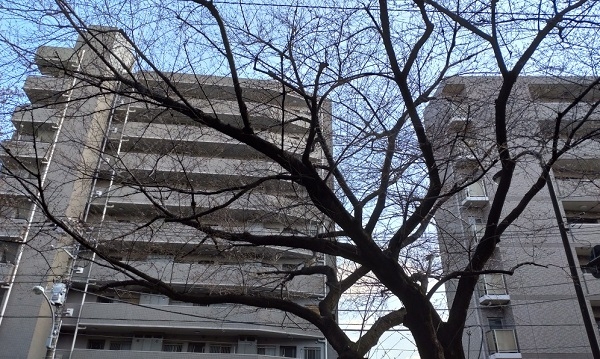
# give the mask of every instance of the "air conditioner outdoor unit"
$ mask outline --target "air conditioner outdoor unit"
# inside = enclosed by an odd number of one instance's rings
[[[66,308],[63,313],[63,316],[68,317],[72,317],[74,313],[74,308]]]

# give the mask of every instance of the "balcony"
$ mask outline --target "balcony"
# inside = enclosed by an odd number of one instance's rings
[[[63,78],[40,76],[28,76],[25,81],[24,90],[29,99],[32,104],[52,104],[62,101],[62,97],[70,88],[73,80],[69,78]]]
[[[583,179],[585,178],[577,179],[576,178],[570,179],[563,179],[557,178],[555,181],[558,189],[558,193],[560,197],[566,200],[576,198],[579,200],[596,201],[600,202],[600,179]]]
[[[570,238],[579,246],[590,247],[590,245],[598,243],[598,234],[600,231],[600,213],[594,212],[586,212],[585,216],[581,216],[581,209],[579,212],[571,213],[567,212],[567,227],[570,233]]]
[[[77,69],[79,61],[73,48],[56,47],[46,46],[40,46],[37,50],[35,56],[35,61],[40,72],[45,75],[56,76],[62,75],[65,71],[74,71]]]
[[[466,207],[473,207],[478,208],[486,206],[490,202],[486,191],[483,182],[475,182],[468,186],[462,191],[461,206]]]
[[[502,305],[506,304],[510,302],[510,297],[507,291],[505,280],[503,274],[484,274],[483,277],[482,287],[483,295],[479,299],[479,304],[489,306],[496,305]]]
[[[489,354],[489,359],[519,359],[523,357],[519,351],[516,334],[514,329],[494,329],[486,332],[487,343],[490,355]]]
[[[306,296],[318,296],[325,295],[323,277],[319,275],[307,276],[299,276],[289,281],[285,282],[285,275],[268,273],[278,270],[275,264],[263,266],[257,263],[226,264],[212,263],[203,264],[197,263],[179,263],[164,259],[149,259],[144,261],[126,261],[125,263],[142,272],[167,283],[192,285],[213,292],[234,290],[238,291],[244,288],[249,292],[259,291],[264,292],[275,292],[283,289],[289,292],[300,293]],[[114,281],[131,279],[120,272],[102,266],[94,266],[89,280],[99,283],[104,283]],[[73,277],[73,281],[85,281],[85,270],[84,273]]]
[[[10,263],[0,263],[0,285],[5,285],[10,283],[10,279],[13,273],[14,267],[14,265]]]
[[[150,175],[158,181],[166,180],[172,183],[176,181],[200,181],[206,186],[240,185],[266,176],[274,176],[284,171],[280,166],[272,162],[249,159],[244,160],[234,159],[224,160],[220,158],[206,157],[197,157],[173,154],[163,155],[148,153],[139,153],[131,152],[122,154],[119,158],[108,158],[101,164],[100,171],[109,174],[114,170],[118,177],[134,176],[139,180],[143,180]],[[282,181],[269,181],[273,185]]]
[[[100,350],[78,349],[74,349],[71,356],[69,356],[70,351],[57,349],[56,352],[56,359],[117,359],[146,359],[150,358],[173,359],[281,359],[281,356],[276,356],[252,354],[238,354],[232,353],[226,354],[204,353],[165,352],[134,351],[130,350]]]
[[[322,338],[322,334],[313,326],[306,321],[280,311],[274,310],[229,306],[170,306],[152,305],[142,306],[125,303],[91,303],[87,302],[80,311],[80,305],[65,304],[65,308],[73,308],[75,315],[70,318],[63,318],[63,326],[74,326],[77,322],[77,316],[80,312],[79,325],[88,327],[133,328],[137,330],[164,328],[170,330],[177,328],[203,332],[203,335],[221,335],[225,332],[231,332],[240,335],[266,335],[278,337],[315,338]]]
[[[204,236],[203,232],[191,227],[174,223],[156,223],[152,226],[139,228],[141,223],[110,222],[106,221],[101,227],[94,229],[93,236],[99,239],[99,245],[112,246],[116,240],[120,245],[135,246],[160,245],[165,248],[175,248],[182,251],[191,250],[198,254],[203,253],[214,254],[215,250],[214,243],[225,246],[229,244],[219,238],[212,238],[215,242],[206,243],[203,247]],[[276,246],[248,246],[241,243],[239,250],[249,254],[259,254],[268,258],[272,257],[283,258],[296,258],[312,259],[315,255],[312,251],[298,248],[288,248]],[[242,227],[209,225],[212,229],[232,233],[250,233],[256,235],[282,235],[282,228],[267,228],[261,224],[252,223]],[[314,233],[315,225],[306,228],[298,227],[298,232],[309,234]]]
[[[450,132],[460,132],[466,130],[468,122],[467,117],[465,116],[460,116],[456,115],[449,118],[447,124],[449,133]]]
[[[27,199],[33,193],[34,195],[37,191],[36,187],[37,183],[37,178],[26,178],[18,179],[13,177],[5,176],[0,176],[0,196]]]
[[[195,74],[169,73],[162,72],[161,75],[167,77],[169,82],[168,84],[154,72],[147,71],[145,72],[138,72],[137,76],[140,82],[156,91],[167,90],[172,94],[171,87],[173,86],[186,97],[191,98],[215,99],[236,101],[235,92],[231,78],[218,76],[200,76]],[[282,103],[282,88],[281,84],[275,81],[266,80],[240,79],[240,84],[242,88],[242,97],[247,102],[269,103],[278,104]],[[306,106],[306,101],[302,98],[294,95],[287,89],[287,95],[285,98],[285,103],[286,107]]]
[[[317,296],[324,295],[324,288],[323,277],[318,275],[308,276],[299,276],[289,281],[285,282],[285,275],[279,274],[266,274],[279,269],[274,265],[263,266],[255,263],[237,264],[224,264],[212,263],[208,264],[190,263],[176,263],[171,260],[149,259],[145,261],[126,261],[125,263],[142,272],[168,283],[177,284],[186,284],[216,292],[230,288],[244,288],[250,292],[254,291],[271,292],[282,290],[282,283],[286,282],[283,290],[290,292],[301,293],[307,296]],[[106,267],[94,266],[89,279],[97,283],[104,283],[119,280],[126,280],[130,278],[121,273]],[[82,275],[78,275],[73,280],[86,280]]]
[[[15,110],[12,116],[12,121],[18,131],[31,134],[38,129],[47,130],[51,130],[56,128],[62,115],[63,110],[45,107],[35,108],[27,107],[23,107]]]
[[[190,155],[229,158],[256,158],[263,157],[258,152],[244,144],[212,129],[193,125],[180,125],[134,122],[128,122],[123,130],[119,124],[111,130],[109,137],[114,144],[119,141],[123,132],[123,141],[121,145],[121,151],[128,152],[161,153],[168,153],[174,150],[179,153],[185,153]],[[300,140],[301,136],[284,136],[284,150],[291,153],[300,153],[304,148],[304,141]],[[275,144],[281,144],[281,134],[266,131],[258,133],[258,137]],[[310,154],[314,158],[321,158],[322,154],[318,148]]]
[[[310,119],[310,113],[299,109],[287,108],[284,113],[279,106],[262,103],[248,103],[248,109],[251,125],[256,129],[267,129],[278,128],[277,132],[281,132],[281,124],[283,119],[285,133],[305,134],[309,127],[309,123],[306,119]],[[124,102],[117,109],[117,115],[123,119],[127,114],[129,121],[138,122],[170,124],[186,124],[200,127],[201,125],[187,116],[175,111],[167,111],[162,107],[142,102]],[[193,106],[204,113],[217,118],[221,121],[232,126],[239,127],[243,126],[236,101],[222,100],[211,100],[192,98],[187,101]]]
[[[50,144],[44,142],[34,141],[10,140],[2,143],[6,150],[4,151],[0,151],[0,158],[6,163],[11,163],[16,161],[20,161],[24,164],[28,164],[35,163],[35,161],[47,161],[49,152]]]
[[[562,168],[571,169],[577,171],[592,171],[597,170],[599,166],[600,150],[600,141],[596,140],[587,140],[570,149],[559,158],[553,168]],[[559,150],[564,143],[559,142],[558,146]]]
[[[120,214],[135,211],[139,213],[154,213],[158,211],[157,205],[163,206],[177,215],[186,216],[197,214],[224,205],[232,198],[232,194],[224,193],[213,195],[195,195],[192,202],[192,195],[158,188],[148,188],[144,194],[141,190],[129,187],[120,187],[107,192],[97,191],[97,197],[92,202],[92,210],[96,212],[101,211],[106,203],[109,214]],[[254,192],[245,195],[222,208],[206,216],[206,220],[219,220],[233,219],[241,222],[256,220],[278,222],[318,221],[320,216],[316,209],[308,204],[307,200],[303,202],[302,199],[271,195],[258,192]],[[196,204],[192,212],[192,203]]]
[[[23,219],[14,219],[0,218],[0,239],[7,239],[11,241],[15,241],[20,239],[23,232],[27,223],[27,221]]]

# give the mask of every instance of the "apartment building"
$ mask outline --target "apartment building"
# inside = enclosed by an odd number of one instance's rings
[[[322,334],[311,324],[284,312],[231,305],[196,305],[175,301],[138,285],[111,287],[113,282],[132,279],[86,249],[79,246],[47,219],[48,214],[73,224],[93,245],[102,248],[105,254],[190,293],[233,293],[258,291],[288,298],[311,308],[327,291],[323,277],[299,277],[287,280],[275,270],[299,268],[316,263],[334,265],[336,259],[306,251],[272,247],[233,246],[178,223],[155,220],[158,213],[189,217],[205,211],[199,220],[204,226],[238,233],[269,234],[316,234],[330,225],[308,204],[305,193],[290,182],[266,181],[226,206],[235,188],[281,172],[280,167],[248,147],[176,113],[144,101],[132,90],[128,96],[115,96],[109,89],[124,85],[111,82],[98,86],[65,74],[65,68],[83,74],[102,74],[109,66],[129,72],[134,62],[126,42],[115,30],[96,27],[82,34],[74,47],[41,47],[34,58],[41,75],[30,75],[23,86],[30,103],[15,110],[12,120],[15,130],[11,138],[2,142],[0,192],[0,359],[55,357],[64,359],[171,358],[288,358],[322,359],[334,357]],[[303,100],[288,93],[283,101],[281,86],[269,81],[243,80],[243,91],[253,123],[262,137],[281,144],[290,153],[302,148],[307,123],[292,120],[303,114]],[[175,89],[193,105],[235,126],[240,124],[231,78],[168,73],[164,78],[155,73],[138,71],[135,76],[142,82],[172,97]],[[30,200],[44,195],[46,208]],[[311,155],[317,160],[323,155],[317,145]],[[322,119],[325,130],[330,126],[330,120],[324,112]]]
[[[463,339],[467,357],[472,359],[527,358],[591,358],[591,351],[578,304],[549,191],[545,187],[501,238],[486,269],[510,270],[523,263],[533,263],[518,268],[512,276],[491,273],[483,275],[472,299]],[[444,170],[447,185],[469,184],[460,194],[446,203],[436,216],[443,267],[446,274],[464,268],[486,227],[486,218],[496,190],[495,174],[499,172],[493,122],[494,99],[500,86],[500,79],[492,77],[457,77],[446,80],[438,91],[437,98],[427,109],[425,114],[432,138],[437,138],[438,158],[446,163]],[[571,253],[580,260],[578,270],[591,319],[600,322],[600,281],[587,265],[592,257],[592,249],[600,243],[600,144],[598,135],[600,114],[594,107],[600,98],[598,89],[587,93],[578,104],[564,114],[557,144],[563,145],[570,132],[576,130],[572,143],[588,138],[564,154],[552,167],[551,182],[556,192],[562,217],[566,224]],[[509,104],[507,119],[512,156],[519,154],[514,177],[503,211],[504,216],[515,207],[540,174],[540,160],[549,158],[556,118],[582,93],[590,79],[572,78],[523,77],[516,85]],[[454,299],[456,283],[450,281],[446,287],[449,306]]]

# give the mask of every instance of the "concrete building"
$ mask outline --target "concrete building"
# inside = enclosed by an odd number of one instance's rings
[[[129,72],[134,61],[122,36],[110,29],[97,28],[81,35],[74,48],[41,47],[34,58],[41,75],[27,77],[24,88],[31,103],[15,110],[12,121],[16,129],[10,139],[2,142],[0,192],[0,359],[41,358],[46,354],[47,337],[56,348],[55,357],[64,359],[205,358],[254,358],[283,357],[313,359],[333,358],[321,333],[309,323],[279,311],[227,305],[198,306],[175,301],[138,285],[110,288],[109,283],[132,279],[89,251],[73,243],[65,232],[49,224],[48,215],[74,223],[80,232],[108,255],[188,292],[239,293],[257,291],[290,298],[311,308],[326,292],[324,277],[301,277],[287,281],[274,270],[299,268],[314,263],[335,264],[335,259],[305,251],[273,247],[229,246],[222,240],[210,238],[195,229],[161,218],[196,215],[229,201],[234,190],[218,192],[224,188],[234,188],[283,171],[276,164],[249,148],[179,114],[140,100],[134,89],[126,96],[115,96],[110,90],[123,84],[111,82],[93,85],[80,76],[68,76],[66,69],[82,74],[103,74],[110,67]],[[199,217],[202,225],[217,229],[258,234],[316,233],[330,226],[308,203],[305,193],[290,182],[266,181],[223,208]],[[307,124],[297,119],[305,102],[289,93],[283,99],[281,87],[270,81],[243,80],[243,89],[254,126],[262,137],[283,145],[290,153],[302,148]],[[181,74],[163,74],[169,81],[151,72],[136,72],[137,79],[171,97],[177,92],[197,107],[233,125],[241,125],[231,79]],[[31,291],[33,286],[43,286],[53,306]],[[43,195],[48,207],[35,204],[30,199]],[[53,336],[50,307],[56,310]],[[325,130],[331,125],[325,112],[322,119]],[[317,160],[323,155],[318,147],[311,153]],[[63,282],[69,291],[61,293]]]
[[[544,188],[533,200],[522,215],[511,225],[501,239],[487,268],[509,270],[522,263],[537,263],[519,267],[512,276],[497,274],[484,274],[472,299],[463,339],[468,358],[493,359],[505,358],[544,359],[591,358],[591,349],[584,327],[560,234],[548,189]],[[494,131],[494,100],[500,85],[500,79],[492,77],[457,77],[448,79],[439,89],[436,100],[428,107],[425,114],[431,136],[435,139],[440,161],[447,163],[444,174],[448,188],[455,184],[470,184],[457,196],[448,201],[436,216],[444,271],[448,273],[463,269],[486,228],[486,218],[496,190],[494,176],[499,170]],[[566,112],[562,120],[558,145],[563,145],[572,131],[576,131],[572,141],[579,144],[567,152],[552,166],[551,181],[556,191],[562,217],[567,224],[570,250],[580,261],[579,274],[592,320],[600,323],[600,282],[587,267],[592,248],[600,243],[600,144],[598,135],[600,114],[595,106],[600,98],[600,92],[595,90],[582,97],[582,101]],[[503,209],[503,216],[515,207],[540,174],[540,158],[549,159],[556,118],[585,88],[588,78],[567,78],[523,77],[516,85],[509,104],[507,116],[511,154],[518,157],[514,178]],[[454,300],[456,283],[451,281],[446,286],[449,304]]]

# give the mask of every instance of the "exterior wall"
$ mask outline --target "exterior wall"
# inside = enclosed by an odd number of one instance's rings
[[[504,277],[510,302],[499,304],[481,304],[479,299],[484,295],[483,284],[478,287],[474,295],[463,342],[469,358],[488,358],[490,347],[481,334],[490,331],[489,318],[502,318],[504,327],[515,330],[521,358],[592,358],[570,275],[548,190],[544,188],[534,199],[523,213],[506,231],[496,249],[488,268],[509,270],[519,264],[529,262],[537,265],[527,265],[516,270],[514,275]],[[474,217],[485,219],[496,188],[491,177],[500,169],[484,154],[495,151],[493,137],[494,94],[499,85],[498,79],[476,77],[450,78],[438,92],[438,99],[425,111],[430,133],[440,133],[440,139],[452,136],[457,139],[452,145],[440,144],[440,157],[450,153],[447,158],[448,187],[457,181],[465,184],[480,173],[478,167],[492,166],[480,180],[486,189],[489,200],[482,204],[466,205],[459,200],[447,202],[436,218],[438,226],[443,265],[446,272],[465,268],[469,250],[473,250],[477,240],[471,232]],[[510,146],[517,151],[529,150],[543,155],[549,152],[542,141],[549,136],[549,124],[556,115],[554,111],[564,108],[566,99],[558,97],[551,100],[535,94],[554,92],[571,85],[571,81],[531,77],[523,77],[516,86],[509,106],[508,125],[511,141]],[[595,140],[589,142],[565,155],[554,169],[552,179],[557,190],[564,215],[581,208],[590,208],[598,204],[598,191],[594,184],[600,173],[588,161],[600,157],[600,149]],[[539,174],[539,161],[531,155],[528,161],[519,161],[503,211],[504,216],[517,205]],[[569,232],[574,254],[577,246],[589,247],[600,242],[593,236],[585,235],[584,225],[571,225]],[[590,308],[598,295],[596,280],[588,273],[582,277]],[[449,307],[454,299],[454,283],[448,283],[446,287]],[[459,146],[468,145],[469,151],[460,153]],[[576,121],[578,116],[571,116],[564,121]],[[579,113],[585,113],[586,105],[582,104]],[[573,178],[575,173],[583,180]]]
[[[121,298],[108,298],[97,289],[103,284],[128,278],[72,243],[62,231],[47,226],[40,209],[29,203],[28,197],[37,195],[36,189],[10,177],[27,177],[22,164],[41,177],[50,212],[64,220],[81,222],[86,234],[131,266],[174,285],[198,291],[277,291],[311,308],[326,291],[323,277],[296,278],[281,286],[281,278],[260,274],[264,271],[319,262],[335,265],[335,259],[299,250],[286,251],[281,248],[243,249],[235,258],[220,253],[218,240],[208,245],[193,228],[162,222],[131,234],[131,230],[156,215],[155,201],[181,215],[188,215],[192,197],[153,186],[145,193],[126,181],[175,186],[185,182],[196,190],[209,190],[219,186],[239,186],[282,171],[280,167],[254,151],[176,113],[164,112],[132,99],[103,94],[68,76],[55,65],[61,64],[69,69],[95,74],[106,72],[105,55],[111,66],[123,66],[133,62],[121,38],[109,29],[97,28],[99,40],[120,55],[121,63],[108,53],[98,57],[81,37],[74,49],[42,47],[35,56],[42,76],[29,76],[24,88],[32,104],[16,110],[12,120],[17,130],[12,139],[2,144],[9,150],[0,156],[10,174],[0,177],[0,200],[8,204],[0,212],[0,292],[3,311],[0,315],[0,358],[40,358],[46,354],[45,342],[52,328],[48,304],[30,291],[33,284],[51,288],[53,282],[67,282],[71,286],[65,303],[59,310],[60,332],[57,342],[56,358],[241,358],[258,358],[256,345],[296,347],[298,359],[309,348],[320,348],[322,358],[334,356],[320,332],[309,323],[278,311],[245,309],[235,306],[195,306],[179,304],[134,287]],[[204,218],[202,224],[217,229],[264,234],[300,233],[314,234],[330,225],[306,202],[306,193],[292,184],[265,183],[225,210]],[[284,124],[285,138],[281,139],[281,123],[300,115],[303,102],[288,94],[285,105],[277,101],[280,89],[270,82],[243,80],[244,94],[261,137],[276,143],[284,142],[284,150],[292,153],[303,146],[306,124],[296,121]],[[206,77],[200,92],[198,76],[167,74],[194,104],[233,125],[240,125],[230,78]],[[234,346],[236,354],[166,353],[161,346],[144,351],[87,349],[96,338],[134,338],[147,335],[166,340],[214,342],[224,341]],[[225,202],[228,196],[194,196],[197,212]],[[154,73],[138,74],[157,90],[166,86]],[[174,262],[175,256],[190,252],[195,262]],[[320,158],[323,154],[318,147],[310,156]],[[4,244],[27,239],[28,245]],[[323,128],[331,128],[326,115]]]

